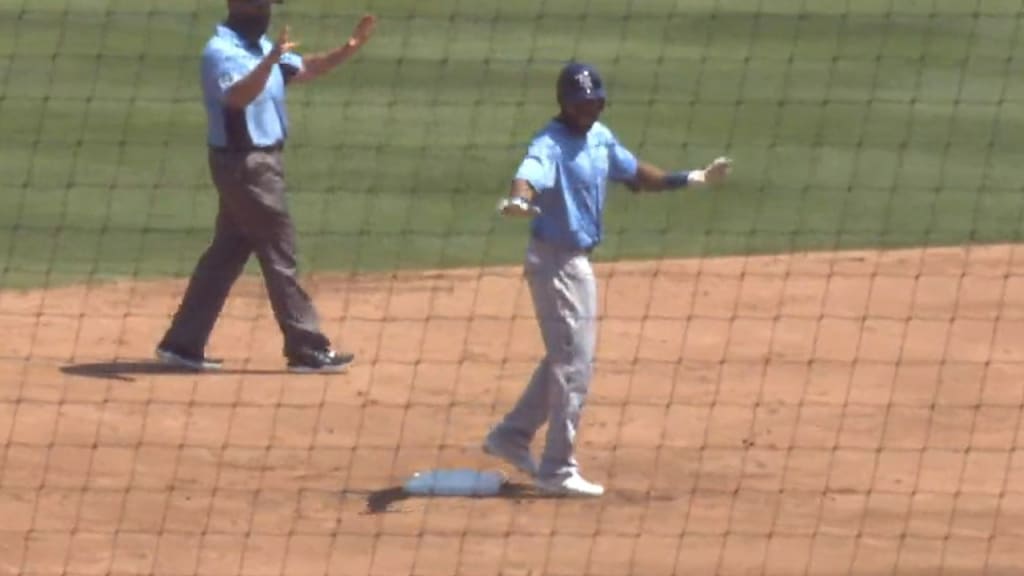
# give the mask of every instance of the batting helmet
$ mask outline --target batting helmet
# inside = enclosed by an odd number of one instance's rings
[[[559,103],[570,104],[586,100],[606,100],[606,94],[603,81],[598,72],[593,66],[584,63],[572,62],[564,66],[558,77],[557,88],[557,96]]]

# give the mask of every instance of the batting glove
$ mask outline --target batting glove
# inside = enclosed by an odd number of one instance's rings
[[[718,157],[702,170],[697,170],[690,172],[689,179],[694,182],[716,185],[724,181],[730,171],[733,161],[727,157]]]
[[[503,198],[498,202],[497,209],[498,213],[503,215],[524,216],[532,216],[540,214],[540,210],[537,206],[530,204],[527,199],[518,197],[509,197]]]

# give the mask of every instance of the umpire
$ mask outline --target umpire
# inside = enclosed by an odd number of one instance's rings
[[[287,205],[282,153],[288,132],[285,98],[286,87],[318,78],[354,55],[371,37],[376,21],[371,14],[362,18],[345,44],[322,54],[299,56],[285,26],[274,43],[265,36],[271,20],[271,4],[280,4],[284,0],[227,0],[228,17],[216,27],[202,54],[201,79],[208,124],[209,166],[220,199],[212,242],[197,263],[179,307],[155,354],[167,364],[194,370],[219,369],[221,362],[205,357],[205,347],[230,290],[253,252],[258,259],[273,312],[283,335],[285,356],[290,371],[305,372],[339,370],[353,360],[353,354],[335,352],[321,329],[314,305],[297,280],[295,229]]]

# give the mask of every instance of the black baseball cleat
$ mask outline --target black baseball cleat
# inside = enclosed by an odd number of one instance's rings
[[[303,373],[336,372],[344,370],[354,359],[354,354],[348,353],[340,353],[328,348],[319,350],[304,350],[287,355],[289,372]]]
[[[165,345],[159,345],[156,350],[156,357],[163,363],[167,365],[183,369],[200,372],[205,371],[215,371],[221,369],[223,362],[219,359],[208,358],[200,354],[192,353],[177,347]]]

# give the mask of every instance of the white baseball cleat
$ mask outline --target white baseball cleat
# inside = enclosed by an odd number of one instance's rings
[[[482,447],[484,452],[492,456],[499,458],[530,477],[535,477],[537,473],[537,465],[532,455],[527,447],[517,447],[510,444],[505,441],[493,431],[487,435]]]
[[[556,495],[580,497],[598,497],[604,494],[604,486],[587,481],[578,472],[574,472],[572,475],[566,478],[536,479],[536,485],[539,490],[550,495]]]

